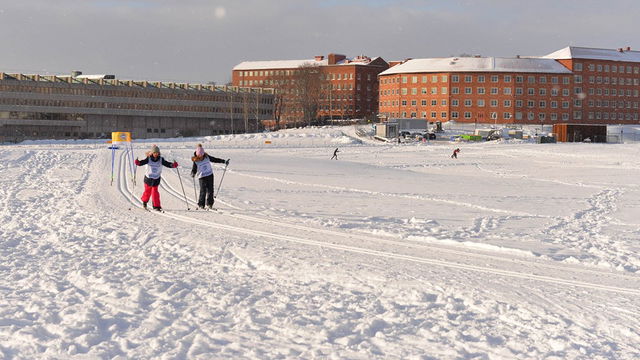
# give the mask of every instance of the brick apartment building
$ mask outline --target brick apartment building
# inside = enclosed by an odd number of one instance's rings
[[[413,59],[392,67],[380,74],[380,114],[386,117],[408,117],[423,118],[430,122],[454,120],[464,122],[529,123],[549,123],[569,120],[571,109],[571,90],[572,72],[553,59],[476,57]]]
[[[322,91],[315,118],[319,120],[340,119],[356,119],[363,118],[374,119],[378,112],[378,74],[387,69],[389,64],[380,57],[372,58],[365,56],[359,56],[349,59],[345,55],[335,54],[330,54],[326,56],[317,56],[313,59],[303,60],[257,61],[242,62],[234,67],[232,73],[232,85],[242,87],[256,87],[273,88],[282,97],[283,107],[280,116],[282,126],[294,125],[303,119],[304,115],[297,96],[295,88],[296,75],[302,67],[307,66],[317,67],[320,74]]]
[[[379,101],[380,115],[386,117],[408,117],[423,118],[429,122],[454,120],[462,122],[540,124],[566,123],[619,124],[633,124],[639,121],[640,53],[629,48],[611,49],[598,49],[575,47],[568,47],[542,57],[522,57],[510,58],[476,57],[413,59],[398,63],[379,75],[380,89]]]
[[[567,47],[545,56],[543,58],[555,59],[573,72],[574,76],[572,93],[574,96],[572,118],[573,122],[591,123],[628,124],[638,123],[640,111],[639,107],[640,75],[640,51],[631,51],[631,48],[603,49],[580,47]]]

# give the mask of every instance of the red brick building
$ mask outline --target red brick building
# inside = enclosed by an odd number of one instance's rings
[[[550,59],[555,59],[573,72],[574,76],[572,92],[573,97],[572,108],[572,122],[592,124],[623,124],[638,123],[640,111],[639,107],[640,73],[640,51],[632,51],[629,47],[616,49],[603,49],[580,47],[567,47],[543,57]]]
[[[380,116],[392,118],[423,118],[428,121],[448,121],[471,122],[547,124],[570,121],[573,96],[572,92],[573,76],[571,71],[555,60],[537,58],[454,57],[450,58],[412,59],[390,68],[379,75],[380,89],[379,99]]]
[[[337,54],[330,54],[326,57],[317,55],[314,59],[302,60],[256,61],[242,62],[233,68],[232,75],[232,82],[233,86],[273,88],[282,96],[284,105],[281,115],[281,123],[290,125],[295,124],[303,119],[303,111],[297,101],[297,96],[293,86],[296,74],[302,66],[316,66],[320,70],[322,81],[322,92],[316,116],[317,120],[342,119],[375,118],[378,112],[378,74],[387,69],[389,64],[381,58],[370,58],[366,56],[360,56],[350,59],[343,55]]]

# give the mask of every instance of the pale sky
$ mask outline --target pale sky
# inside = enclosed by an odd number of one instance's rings
[[[78,69],[87,74],[114,74],[120,79],[154,80],[199,83],[214,82],[221,84],[230,80],[232,67],[243,61],[308,59],[333,52],[352,57],[358,55],[379,56],[388,61],[409,58],[448,57],[464,53],[488,56],[544,55],[570,45],[603,48],[631,47],[640,51],[640,26],[636,19],[640,11],[640,1],[630,0],[341,0],[320,1],[298,0],[0,0],[0,71],[47,74],[66,74]]]

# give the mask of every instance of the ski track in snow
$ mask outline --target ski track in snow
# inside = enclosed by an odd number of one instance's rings
[[[248,358],[610,358],[631,359],[640,356],[638,277],[629,265],[616,272],[590,265],[596,260],[626,264],[614,251],[625,247],[603,231],[625,191],[605,187],[586,199],[587,206],[566,217],[529,214],[503,215],[498,207],[471,207],[494,215],[475,217],[467,227],[441,232],[427,241],[420,237],[398,237],[386,231],[376,235],[347,227],[332,227],[330,222],[309,222],[297,212],[272,213],[231,202],[221,203],[222,212],[187,211],[176,170],[164,168],[161,194],[166,214],[140,210],[141,179],[136,187],[131,187],[124,152],[120,153],[114,186],[104,188],[110,179],[110,160],[105,150],[37,149],[1,151],[0,157],[2,212],[0,282],[0,358],[128,358],[145,359]],[[460,237],[474,240],[500,228],[505,220],[532,216],[552,222],[542,229],[546,242],[580,252],[574,263],[559,262],[522,251],[510,252],[455,242]],[[266,179],[234,171],[233,175],[262,180],[377,196],[433,198],[428,196],[379,192],[273,178]],[[187,195],[194,192],[185,170],[181,174]],[[417,218],[415,223],[385,223],[394,227],[424,224]],[[445,201],[448,205],[470,207],[455,201]],[[637,254],[622,255],[635,260]]]

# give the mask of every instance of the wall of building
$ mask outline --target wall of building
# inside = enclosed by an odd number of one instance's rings
[[[59,80],[54,77],[33,79],[3,74],[0,78],[0,142],[19,141],[26,139],[52,139],[109,138],[111,130],[130,131],[135,138],[146,138],[188,136],[200,136],[260,131],[262,121],[273,117],[273,93],[251,92],[240,89],[223,89],[212,87],[161,88],[154,86],[141,86],[115,81],[108,84],[66,79]]]
[[[571,76],[563,74],[474,72],[427,73],[393,74],[380,76],[380,113],[390,118],[401,117],[411,117],[422,118],[430,122],[455,120],[460,122],[531,123],[551,123],[569,120],[571,109]]]

